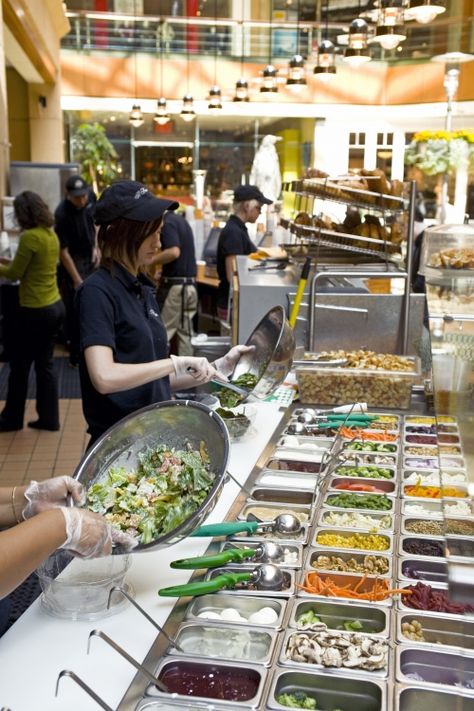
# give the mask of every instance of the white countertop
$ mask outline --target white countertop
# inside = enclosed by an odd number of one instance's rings
[[[109,705],[114,708],[118,705],[136,674],[136,669],[100,638],[92,638],[89,656],[87,652],[87,640],[92,629],[100,629],[138,661],[142,662],[157,635],[155,628],[130,604],[116,614],[98,621],[68,621],[50,616],[42,608],[39,598],[31,606],[0,640],[0,706],[13,711],[96,711],[98,705],[70,678],[62,678],[56,699],[55,688],[58,675],[64,669],[73,671]],[[164,624],[177,599],[158,597],[157,590],[162,587],[187,582],[192,571],[173,570],[168,566],[171,560],[203,554],[211,539],[189,538],[167,549],[132,555],[132,564],[125,581],[134,587],[136,601],[160,624]],[[283,415],[275,403],[258,403],[252,433],[241,442],[232,445],[228,469],[241,483],[245,481]],[[237,485],[231,479],[225,486],[224,491],[206,522],[216,522],[224,520],[228,510],[239,492]]]

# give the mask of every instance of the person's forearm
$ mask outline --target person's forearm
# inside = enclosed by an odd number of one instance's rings
[[[12,526],[18,523],[21,519],[22,511],[27,502],[23,496],[27,486],[18,486],[14,487],[0,487],[0,528],[4,528]]]
[[[161,265],[170,263],[176,260],[180,256],[180,252],[179,248],[172,247],[163,250],[158,254],[154,258],[152,264],[155,265]]]
[[[62,264],[72,281],[75,286],[79,286],[82,282],[82,278],[76,267],[74,262],[69,252],[61,251],[60,258]]]
[[[88,372],[94,387],[100,394],[110,394],[134,388],[175,373],[171,359],[165,359],[138,364],[128,364],[118,363],[103,357],[102,347],[93,347],[85,350],[85,358]]]
[[[5,597],[27,578],[40,564],[45,559],[66,541],[66,529],[64,516],[59,509],[49,509],[20,524],[0,533],[0,598]]]

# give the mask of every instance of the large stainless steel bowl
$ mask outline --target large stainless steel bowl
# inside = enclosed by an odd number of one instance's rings
[[[122,419],[106,432],[102,436],[87,453],[75,471],[74,476],[88,490],[91,485],[104,479],[111,466],[123,466],[131,470],[138,465],[138,453],[148,448],[163,444],[183,450],[188,443],[197,450],[202,441],[206,444],[210,459],[210,466],[215,475],[214,483],[207,497],[195,512],[175,529],[147,544],[139,544],[135,551],[163,548],[178,542],[198,527],[213,509],[223,488],[230,449],[228,432],[221,417],[208,407],[198,402],[184,401],[166,401],[143,408]]]
[[[264,399],[269,395],[283,382],[291,367],[295,348],[295,339],[293,331],[286,317],[284,309],[280,304],[270,310],[260,321],[246,341],[246,345],[256,346],[254,350],[241,356],[229,380],[234,380],[244,373],[253,373],[259,379],[250,394],[259,399]]]

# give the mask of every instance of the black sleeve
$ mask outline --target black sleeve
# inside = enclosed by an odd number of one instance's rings
[[[232,255],[239,255],[244,254],[244,250],[242,238],[237,232],[233,231],[229,231],[222,240],[222,253],[224,257]]]
[[[112,299],[107,293],[93,285],[84,283],[77,292],[75,302],[80,324],[80,344],[81,350],[94,345],[107,346],[115,350],[116,343],[115,324],[115,311]]]
[[[161,231],[160,238],[162,249],[167,249],[173,247],[181,247],[178,228],[175,222],[171,220],[165,220]]]
[[[62,210],[58,208],[54,214],[55,220],[54,229],[59,239],[61,249],[68,248],[69,244],[68,236],[70,231],[68,221]]]

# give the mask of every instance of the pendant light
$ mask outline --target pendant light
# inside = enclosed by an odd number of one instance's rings
[[[306,86],[305,70],[304,59],[299,50],[300,43],[299,42],[299,36],[300,2],[298,0],[296,10],[297,14],[296,31],[297,42],[296,43],[296,54],[293,55],[289,62],[288,71],[288,77],[286,82],[286,86],[293,90],[299,90],[302,86]]]
[[[241,36],[241,75],[235,84],[235,93],[233,99],[234,102],[249,102],[249,96],[248,83],[244,77],[244,66],[245,44],[245,35],[244,14],[245,0],[242,0],[241,9],[241,20],[240,24]]]
[[[269,5],[269,61],[263,71],[263,75],[262,84],[260,88],[260,93],[274,93],[278,92],[277,79],[278,71],[272,63],[272,40],[273,18],[273,0],[270,0]]]
[[[384,50],[394,50],[400,43],[406,39],[406,35],[403,24],[404,16],[404,0],[381,0],[374,40],[373,41],[379,43]]]
[[[137,53],[135,48],[134,53],[134,78],[135,100],[129,115],[129,121],[130,125],[134,128],[138,128],[143,125],[144,121],[143,113],[142,113],[140,105],[136,102],[137,96]],[[134,1],[134,13],[133,34],[134,40],[136,37],[136,4],[135,0]]]
[[[440,14],[446,11],[446,9],[441,2],[437,1],[431,2],[431,0],[411,0],[409,8],[405,12],[405,20],[414,20],[421,24],[427,24],[434,20]]]
[[[153,120],[159,125],[166,125],[170,120],[170,116],[167,111],[167,102],[163,95],[163,50],[164,48],[163,33],[161,33],[160,46],[160,97],[157,102],[157,109]]]
[[[357,67],[371,60],[371,55],[368,46],[368,25],[362,18],[358,17],[351,22],[349,29],[348,46],[344,53],[344,61],[352,66]]]
[[[213,28],[214,46],[214,83],[209,92],[209,98],[208,109],[211,113],[216,114],[222,110],[222,97],[220,88],[217,83],[217,0],[214,0],[214,24]]]
[[[320,81],[328,81],[332,75],[336,73],[335,60],[335,48],[333,42],[328,37],[329,0],[327,0],[325,11],[325,24],[324,37],[319,43],[317,51],[317,60],[313,72]]]
[[[195,119],[196,115],[194,108],[194,103],[193,96],[189,92],[189,43],[188,32],[186,32],[186,82],[187,88],[186,93],[183,97],[182,109],[181,110],[180,115],[183,120],[187,122],[191,122]],[[187,22],[186,27],[188,30],[189,25]]]

